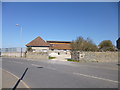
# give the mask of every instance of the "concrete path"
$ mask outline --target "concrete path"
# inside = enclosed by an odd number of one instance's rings
[[[55,62],[55,60],[60,61],[68,61],[66,60],[71,58],[71,56],[66,54],[67,55],[62,55],[52,56],[57,58],[53,59],[50,60],[54,60]]]

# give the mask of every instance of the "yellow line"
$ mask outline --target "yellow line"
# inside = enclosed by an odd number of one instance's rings
[[[12,73],[3,69],[1,69],[10,74],[19,80],[20,78],[15,75]],[[31,88],[22,80],[21,81],[24,85],[26,88]],[[30,89],[30,90],[31,90],[32,89]]]

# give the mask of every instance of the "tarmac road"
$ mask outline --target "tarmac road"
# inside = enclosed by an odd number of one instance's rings
[[[31,88],[118,88],[118,67],[116,63],[77,63],[58,61],[43,60],[39,61],[32,61],[31,59],[13,58],[2,58],[2,68],[5,70],[10,72],[20,78],[24,72],[27,67],[28,69],[28,70],[23,78],[23,80],[27,86],[28,86]]]

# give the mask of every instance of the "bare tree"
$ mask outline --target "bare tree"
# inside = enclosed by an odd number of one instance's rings
[[[87,38],[86,40],[82,37],[77,37],[77,39],[72,41],[71,46],[72,50],[76,51],[74,50],[81,51],[97,51],[99,49],[97,47],[90,38]]]

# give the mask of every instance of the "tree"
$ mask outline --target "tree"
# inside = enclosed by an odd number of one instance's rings
[[[27,47],[27,51],[32,52],[33,51],[31,47]]]
[[[90,38],[87,38],[85,41],[85,51],[97,51],[98,49],[98,48],[93,42]]]
[[[114,46],[110,40],[104,40],[98,45],[100,50],[103,51],[115,51],[115,47]]]
[[[87,40],[86,40],[82,37],[77,37],[77,39],[72,41],[71,46],[72,50],[76,51],[75,50],[79,51],[77,50],[82,51],[94,51],[98,50],[97,46],[95,45],[91,39],[87,38]]]
[[[77,39],[72,41],[71,46],[72,50],[82,50],[83,48],[84,39],[81,37],[77,37]]]

